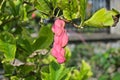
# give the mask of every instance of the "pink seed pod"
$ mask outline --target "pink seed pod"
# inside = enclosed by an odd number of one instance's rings
[[[57,57],[62,56],[66,55],[65,54],[65,50],[61,47],[58,45],[54,45],[54,46],[51,51],[53,56],[57,58]]]
[[[61,64],[65,62],[66,58],[65,60],[65,57],[59,57],[58,59],[57,57],[57,62]]]
[[[68,36],[66,30],[63,31],[65,32],[62,32],[60,36],[55,35],[54,38],[54,43],[61,46],[62,47],[66,46],[66,45],[68,42]]]
[[[66,30],[64,29],[65,23],[63,20],[57,19],[53,25],[52,27],[52,31],[55,33],[54,38],[53,48],[51,50],[52,57],[53,55],[57,60],[57,62],[61,64],[61,63],[65,62],[66,58],[65,60],[65,52],[64,47],[67,45],[68,41],[68,36]]]
[[[68,41],[68,36],[66,30],[63,30],[65,31],[61,34],[60,38],[61,42],[61,47],[63,47],[67,45]]]
[[[64,30],[65,22],[63,20],[57,19],[53,25],[52,27],[52,31],[56,34],[54,35],[60,35]]]

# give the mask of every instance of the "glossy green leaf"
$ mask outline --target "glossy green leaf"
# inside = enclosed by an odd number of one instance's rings
[[[16,48],[16,41],[14,37],[11,33],[4,31],[6,32],[2,32],[0,35],[0,51],[4,53],[4,57],[5,57],[4,61],[10,61],[14,59],[15,58]]]
[[[65,68],[65,66],[57,63],[53,61],[52,61],[49,66],[50,67],[46,67],[49,68],[49,70],[47,69],[48,70],[47,72],[45,67],[44,71],[42,71],[42,79],[45,80],[65,80],[69,79],[70,75],[69,77],[68,74],[71,70],[69,68]]]
[[[85,23],[86,26],[95,27],[103,28],[104,27],[109,27],[113,25],[114,24],[114,20],[113,20],[111,12],[108,11],[104,8],[103,8],[99,10],[95,13],[93,15],[90,19],[86,20]]]
[[[12,61],[15,57],[16,49],[16,45],[14,44],[6,43],[1,40],[0,41],[0,51],[4,53],[5,60],[4,58],[3,62],[6,61]]]
[[[52,11],[51,10],[51,6],[48,0],[36,0],[34,4],[35,4],[35,8],[37,9],[42,13],[46,15],[49,15]]]
[[[50,80],[62,80],[62,78],[64,78],[67,74],[70,71],[69,68],[68,69],[64,67],[63,65],[61,65],[55,62],[51,62],[49,68],[50,69]],[[63,79],[64,80],[64,79]]]
[[[63,10],[69,7],[69,4],[68,6],[69,2],[68,0],[57,0],[57,7],[58,7]]]
[[[51,25],[46,25],[48,26],[43,26],[40,28],[39,37],[35,40],[33,44],[33,48],[34,50],[39,49],[50,48],[48,47],[52,44],[53,40],[53,33],[51,29]]]

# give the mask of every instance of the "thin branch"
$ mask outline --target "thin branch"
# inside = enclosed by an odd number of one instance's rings
[[[62,18],[56,17],[63,20],[68,23],[71,23],[74,27],[79,28],[79,26],[71,21],[69,20],[67,20]]]
[[[32,6],[32,3],[25,1],[23,3],[27,4],[31,6]]]
[[[37,10],[38,9],[34,9],[29,11],[26,13],[29,14]]]

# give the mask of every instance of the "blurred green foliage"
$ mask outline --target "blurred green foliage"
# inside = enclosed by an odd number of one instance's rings
[[[92,77],[99,80],[119,80],[120,73],[119,69],[120,63],[119,64],[120,60],[120,48],[111,48],[107,49],[104,53],[98,51],[96,54],[95,49],[98,49],[94,47],[92,43],[88,43],[86,46],[86,44],[82,44],[76,45],[72,52],[72,56],[70,62],[69,66],[70,65],[71,66],[75,66],[80,65],[80,64],[79,60],[80,62],[83,58],[91,65],[92,73],[93,71],[93,75]],[[101,48],[103,47],[98,47]]]

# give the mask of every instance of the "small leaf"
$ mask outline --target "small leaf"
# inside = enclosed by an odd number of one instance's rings
[[[18,80],[20,79],[16,76],[11,76],[10,79],[13,80]]]
[[[99,10],[94,14],[93,15],[90,19],[86,20],[84,24],[87,26],[96,27],[102,28],[105,27],[109,27],[113,25],[114,24],[114,20],[113,20],[111,12],[108,11],[104,8],[103,8]]]
[[[73,74],[72,77],[74,80],[86,80],[90,77],[92,76],[91,68],[90,65],[83,60],[82,61],[82,65],[80,69],[80,71],[79,71],[75,69]]]
[[[69,61],[69,60],[71,56],[71,52],[68,46],[66,46],[65,49],[65,56],[67,61]]]
[[[80,0],[79,5],[80,3],[80,10],[81,22],[81,27],[85,19],[86,12],[87,0]]]
[[[83,60],[82,61],[82,65],[80,73],[82,75],[83,74],[85,76],[86,75],[88,77],[92,76],[91,68],[90,65]],[[83,72],[86,71],[88,72],[85,74],[82,73],[82,70]]]

